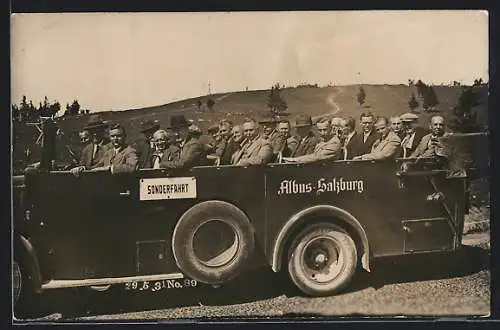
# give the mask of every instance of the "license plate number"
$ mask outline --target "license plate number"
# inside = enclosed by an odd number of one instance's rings
[[[193,288],[198,286],[198,282],[193,279],[175,279],[171,280],[146,281],[136,281],[125,283],[125,291],[149,291],[154,292],[162,290],[174,289],[178,289]]]

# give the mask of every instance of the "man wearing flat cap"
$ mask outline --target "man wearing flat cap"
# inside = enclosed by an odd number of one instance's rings
[[[154,141],[153,143],[152,137],[155,132],[160,129],[160,125],[158,120],[147,120],[142,122],[141,123],[141,128],[140,132],[144,135],[144,139],[134,144],[133,146],[137,151],[139,159],[138,160],[138,167],[141,169],[150,167],[151,158],[155,150]]]
[[[96,167],[98,163],[105,153],[111,146],[110,141],[104,137],[104,135],[107,125],[102,119],[99,115],[92,115],[89,120],[88,124],[82,129],[89,132],[90,138],[90,142],[82,149],[78,168],[80,167],[86,170],[89,170]]]
[[[428,134],[429,132],[421,127],[418,126],[418,116],[412,113],[406,113],[400,116],[401,121],[403,124],[403,128],[405,135],[401,143],[404,158],[409,157],[415,150],[424,136]]]
[[[312,153],[320,140],[313,134],[312,129],[313,125],[312,120],[310,116],[303,115],[298,117],[296,121],[295,128],[297,134],[296,138],[297,142],[296,146],[289,156],[290,157],[294,157],[301,156]]]
[[[202,143],[200,142],[201,130],[197,127],[190,124],[183,115],[173,115],[169,118],[170,122],[168,126],[174,130],[178,135],[181,140],[179,157],[173,160],[163,159],[160,164],[160,168],[189,168],[197,166],[207,165],[206,150]]]

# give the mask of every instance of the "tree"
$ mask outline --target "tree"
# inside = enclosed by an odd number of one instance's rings
[[[412,112],[417,108],[419,107],[419,102],[418,102],[414,93],[412,93],[410,98],[408,102],[409,107]]]
[[[425,88],[423,96],[424,100],[423,101],[423,107],[424,111],[428,111],[438,105],[439,103],[437,96],[433,87],[429,86]]]
[[[69,107],[69,114],[72,115],[78,115],[80,112],[80,106],[77,100],[74,100],[72,104]]]
[[[196,103],[197,109],[200,110],[201,110],[202,104],[201,100],[198,99]]]
[[[426,84],[421,81],[423,80],[418,80],[416,84],[415,85],[417,88],[417,94],[418,96],[423,98],[425,94],[426,88],[427,90],[427,86]]]
[[[282,87],[277,83],[273,86],[272,86],[268,95],[268,107],[271,113],[271,116],[275,117],[278,116],[284,112],[285,112],[288,107],[286,102],[283,97],[282,98],[281,91]]]
[[[456,131],[461,132],[473,132],[479,130],[479,126],[477,120],[477,111],[474,111],[476,107],[485,103],[481,100],[480,87],[481,89],[480,82],[464,89],[457,102],[457,103],[453,109],[453,117],[450,123],[450,127]]]
[[[210,112],[213,112],[214,108],[215,102],[212,98],[210,98],[206,101],[206,105]]]
[[[408,86],[411,87],[415,85],[415,83],[413,79],[408,79]]]
[[[361,85],[357,94],[357,101],[360,106],[362,106],[364,103],[366,98],[366,94],[364,89]]]

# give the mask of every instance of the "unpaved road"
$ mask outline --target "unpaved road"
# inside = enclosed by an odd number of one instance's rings
[[[246,317],[269,317],[301,315],[320,316],[375,315],[437,315],[441,316],[458,315],[488,315],[490,311],[490,288],[489,253],[484,249],[477,247],[464,247],[463,252],[450,257],[441,257],[415,256],[404,259],[398,258],[386,259],[378,263],[372,273],[360,272],[356,277],[346,292],[335,296],[318,298],[302,297],[285,278],[266,270],[262,270],[248,273],[232,284],[216,289],[210,287],[151,293],[130,293],[118,288],[104,293],[85,290],[79,291],[52,292],[45,297],[44,311],[39,311],[38,319],[47,321],[66,320],[102,321],[107,320],[159,320],[241,316]]]

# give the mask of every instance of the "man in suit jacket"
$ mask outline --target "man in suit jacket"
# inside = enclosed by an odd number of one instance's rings
[[[403,124],[403,128],[405,132],[405,136],[403,139],[401,144],[403,149],[403,157],[409,157],[415,150],[419,144],[423,137],[429,133],[429,131],[417,125],[418,116],[412,113],[405,113],[400,117]]]
[[[162,168],[189,168],[197,166],[207,165],[207,155],[205,146],[200,141],[201,132],[199,128],[189,123],[183,115],[174,115],[169,118],[171,122],[169,126],[172,127],[182,140],[180,144],[180,150],[179,157],[173,160],[162,159],[160,166]]]
[[[401,141],[400,139],[390,128],[388,119],[384,117],[379,117],[375,124],[375,128],[380,137],[373,145],[371,152],[369,153],[354,157],[353,160],[381,160],[391,158],[396,156],[399,154]]]
[[[391,117],[390,118],[391,126],[391,130],[402,140],[403,140],[406,134],[403,128],[403,124],[401,120],[400,116],[393,116]]]
[[[234,160],[235,164],[241,166],[256,165],[267,164],[273,159],[273,151],[270,142],[259,134],[259,128],[257,123],[255,120],[249,119],[243,125],[244,132],[247,140],[241,151],[236,156]]]
[[[155,150],[148,161],[148,168],[160,168],[161,160],[167,160],[171,161],[179,157],[180,149],[173,141],[173,132],[170,133],[165,130],[157,130],[153,135],[152,139],[155,145]]]
[[[147,168],[151,166],[151,158],[155,150],[154,144],[152,140],[153,133],[160,129],[160,123],[156,120],[148,120],[141,123],[141,132],[145,138],[133,144],[133,147],[137,150],[138,154],[139,160],[138,159],[139,168]]]
[[[81,150],[79,163],[79,167],[83,167],[79,171],[85,170],[89,170],[96,167],[98,162],[102,158],[104,154],[111,146],[111,145],[108,139],[104,138],[104,133],[107,126],[101,118],[97,115],[92,115],[88,123],[84,128],[84,130],[88,131],[90,135],[90,142]]]
[[[313,133],[311,129],[313,124],[310,116],[301,116],[297,118],[295,128],[298,135],[294,138],[297,140],[297,145],[294,150],[290,153],[289,157],[296,157],[301,156],[312,153],[319,140]]]
[[[445,130],[445,125],[443,116],[436,115],[431,118],[430,129],[431,127],[431,132],[423,137],[414,152],[410,156],[411,158],[420,157],[433,157],[437,156],[446,157],[446,149],[441,139],[442,137],[446,135]]]
[[[322,160],[331,159],[336,160],[341,159],[343,155],[342,150],[342,144],[338,136],[332,131],[332,127],[330,122],[327,118],[323,118],[316,124],[319,135],[322,140],[315,147],[313,153],[297,157],[285,157],[282,159],[286,162],[310,163]]]
[[[228,165],[232,164],[232,157],[237,151],[241,149],[242,143],[244,139],[243,128],[241,125],[237,125],[232,128],[231,135],[229,139],[226,147],[220,158],[220,165]]]
[[[110,138],[112,147],[106,151],[95,167],[90,171],[109,171],[113,174],[126,173],[130,173],[136,171],[138,166],[138,156],[136,150],[128,145],[126,142],[126,133],[124,127],[118,124],[114,124],[110,129]],[[70,171],[77,177],[81,171],[78,167]]]
[[[362,140],[359,136],[355,129],[355,119],[352,117],[347,117],[343,122],[343,127],[342,125],[343,131],[344,141],[343,148],[344,146],[344,151],[343,160],[349,160],[356,156],[361,155],[363,147]]]
[[[355,136],[353,142],[359,145],[358,149],[353,156],[363,155],[371,152],[374,142],[378,140],[379,136],[374,128],[375,116],[370,112],[360,114],[360,119],[362,130],[361,134]]]

